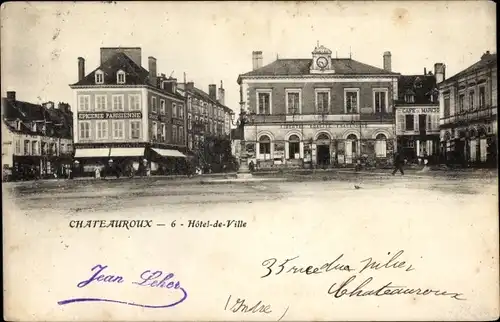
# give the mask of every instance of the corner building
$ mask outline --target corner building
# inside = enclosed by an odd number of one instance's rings
[[[85,60],[79,57],[78,68],[79,79],[77,83],[70,85],[74,93],[77,110],[74,114],[74,129],[75,157],[79,164],[77,174],[91,176],[96,167],[103,168],[109,164],[119,173],[124,175],[138,171],[142,173],[161,174],[181,173],[185,170],[186,134],[186,125],[184,97],[177,93],[177,79],[157,74],[155,57],[148,57],[148,71],[141,66],[142,53],[139,47],[120,47],[116,48],[101,48],[101,61],[99,66],[89,74],[85,74]]]
[[[442,157],[447,164],[468,167],[497,167],[498,148],[497,127],[497,54],[488,51],[482,55],[480,60],[450,78],[438,83],[440,104],[440,133]]]
[[[391,162],[395,146],[395,128],[393,102],[398,96],[398,74],[391,71],[391,52],[385,52],[383,58],[383,69],[368,65],[349,58],[331,58],[332,51],[319,44],[312,53],[312,57],[304,59],[278,59],[268,65],[262,66],[262,52],[258,51],[253,52],[253,70],[239,76],[241,109],[246,112],[249,121],[244,128],[244,138],[246,151],[260,169],[274,167],[341,167],[353,165],[360,156],[380,166]]]

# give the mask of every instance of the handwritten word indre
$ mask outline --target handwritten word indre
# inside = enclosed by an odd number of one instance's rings
[[[59,301],[58,304],[62,305],[79,302],[108,302],[148,308],[166,308],[175,306],[183,302],[187,297],[187,293],[178,280],[177,282],[173,273],[167,273],[157,270],[146,270],[141,273],[138,281],[131,282],[131,284],[137,285],[143,287],[156,288],[165,289],[182,293],[182,297],[178,300],[172,303],[161,305],[140,304],[132,302],[95,297],[89,298],[75,298]],[[126,282],[125,278],[121,275],[115,274],[110,274],[107,265],[103,265],[97,264],[91,270],[91,276],[79,282],[76,286],[80,289],[92,284],[99,284],[118,285]]]

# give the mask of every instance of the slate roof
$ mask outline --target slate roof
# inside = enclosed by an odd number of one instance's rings
[[[435,75],[403,75],[398,78],[398,99],[397,104],[438,104],[436,96],[434,102],[431,101],[431,94],[437,95],[436,80]],[[412,94],[416,97],[413,103],[405,103],[405,94]]]
[[[446,84],[454,81],[469,74],[479,71],[493,64],[497,65],[497,54],[495,53],[493,54],[484,54],[482,58],[477,62],[456,74],[440,83],[441,84]]]
[[[54,108],[50,109],[40,105],[17,100],[13,101],[2,97],[2,103],[3,119],[4,123],[11,131],[24,134],[50,136],[55,137],[68,138],[72,138],[72,127],[73,119],[71,111],[67,112],[61,109]],[[19,131],[13,124],[13,123],[18,120],[22,121],[21,122]],[[33,131],[31,125],[35,121],[38,125],[35,132]],[[42,130],[42,125],[46,123],[46,129],[45,134]]]
[[[224,108],[226,112],[232,111],[230,108],[224,105],[223,105],[216,100],[212,99],[209,94],[200,89],[193,87],[191,91],[191,89],[187,89],[183,86],[181,87],[182,91],[189,92],[190,92],[199,98],[201,98],[210,102],[215,105],[220,106]]]
[[[104,85],[153,85],[149,79],[149,72],[141,66],[137,65],[132,59],[122,52],[118,52],[107,60],[103,62],[100,66],[87,75],[81,80],[70,86],[92,85],[96,85],[95,80],[95,74],[98,70],[102,70],[104,74]],[[126,74],[125,84],[118,84],[116,75],[119,70],[123,70]]]
[[[97,68],[87,75],[81,80],[76,83],[70,85],[70,87],[75,86],[91,86],[114,85],[150,85],[166,95],[172,96],[178,99],[183,99],[183,97],[177,93],[172,93],[161,88],[160,88],[158,83],[153,83],[150,79],[148,70],[137,64],[128,56],[122,52],[118,52],[105,61]],[[95,84],[95,74],[99,69],[104,73],[104,80],[103,84]],[[124,71],[126,75],[124,84],[117,84],[117,72],[120,70]],[[157,77],[157,82],[160,80]]]
[[[240,75],[240,77],[251,76],[291,76],[318,75],[316,74],[311,74],[310,69],[312,63],[312,59],[277,59],[277,60],[260,68]],[[400,75],[397,73],[387,71],[383,69],[359,62],[349,58],[332,58],[332,67],[335,71],[335,74],[346,75]]]

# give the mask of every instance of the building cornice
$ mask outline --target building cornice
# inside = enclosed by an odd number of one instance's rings
[[[305,79],[328,78],[336,79],[351,78],[397,78],[402,75],[398,73],[394,73],[392,74],[315,74],[293,75],[249,75],[245,76],[239,74],[238,81],[250,79]]]
[[[150,85],[69,85],[71,89],[123,89],[141,89],[145,88],[153,91],[159,94],[163,95],[180,102],[184,102],[185,100],[184,98],[180,98],[168,92],[163,91]]]

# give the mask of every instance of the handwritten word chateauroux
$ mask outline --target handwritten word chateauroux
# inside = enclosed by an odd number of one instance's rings
[[[175,306],[183,302],[187,297],[187,292],[181,285],[179,281],[175,281],[173,273],[165,273],[158,270],[154,271],[150,270],[145,270],[140,275],[139,280],[130,283],[142,287],[157,288],[161,288],[178,292],[182,295],[179,300],[168,304],[156,305],[142,304],[121,300],[109,299],[96,297],[82,298],[74,298],[61,301],[58,302],[59,305],[63,305],[80,302],[108,302],[148,308],[166,308]],[[110,274],[104,272],[109,266],[97,264],[91,269],[92,275],[88,278],[77,283],[77,288],[83,288],[91,284],[104,284],[113,285],[125,283],[126,281],[124,277],[120,275]]]
[[[72,220],[68,223],[70,228],[124,228],[128,229],[133,228],[151,228],[152,226],[153,220],[109,220],[111,221],[103,220]]]

